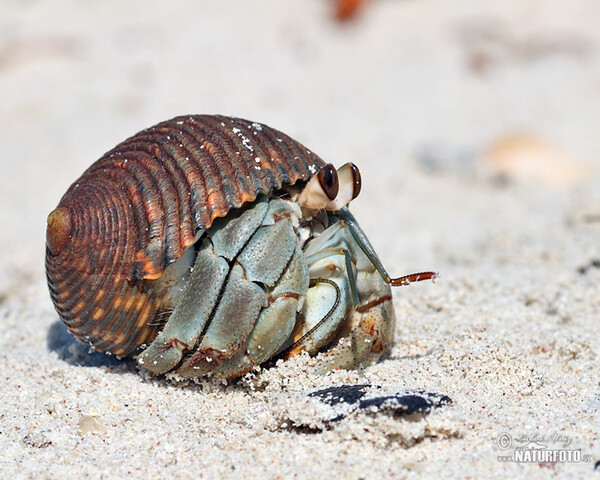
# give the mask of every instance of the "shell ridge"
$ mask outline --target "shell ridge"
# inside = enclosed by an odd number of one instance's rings
[[[121,260],[116,253],[121,250],[124,257],[133,257],[134,249],[130,247],[136,243],[130,241],[135,224],[131,223],[131,216],[121,214],[112,216],[112,223],[108,228],[116,234],[115,244],[111,245],[112,249],[108,251],[110,262],[103,276],[104,282],[100,284],[98,291],[90,292],[90,296],[93,295],[94,301],[90,303],[89,310],[103,313],[102,318],[98,320],[98,328],[91,332],[96,335],[105,330],[109,331],[110,326],[118,323],[121,312],[118,307],[125,297],[132,294],[131,283],[124,281],[120,281],[124,276],[121,267]],[[109,201],[120,203],[115,206],[118,212],[126,211],[128,206],[127,197],[123,196],[111,196]],[[129,221],[126,225],[120,224],[122,220]],[[115,249],[115,255],[109,254]],[[94,314],[94,319],[98,316]]]
[[[213,122],[216,130],[223,134],[219,136],[219,145],[223,152],[217,159],[222,173],[222,177],[227,180],[223,183],[223,192],[227,201],[228,209],[239,208],[245,203],[244,198],[248,197],[249,190],[250,158],[251,151],[243,145],[244,138],[240,143],[241,128],[229,119],[220,118],[218,122]],[[224,120],[228,120],[226,124]]]
[[[208,215],[196,206],[202,204],[207,195],[207,186],[204,179],[205,175],[201,164],[205,155],[204,148],[199,149],[193,135],[183,128],[176,134],[184,154],[176,160],[179,167],[184,173],[189,188],[188,195],[189,209],[191,213],[190,224],[192,229],[191,234],[193,238],[197,230],[204,227],[208,222]]]
[[[242,155],[242,150],[234,143],[236,127],[232,127],[230,121],[228,126],[225,118],[218,118],[216,119],[205,119],[206,122],[211,124],[212,128],[211,134],[212,140],[211,159],[219,171],[221,179],[216,190],[220,193],[219,197],[222,198],[222,204],[217,211],[213,212],[213,218],[225,216],[231,208],[238,208],[241,204],[241,188],[229,179],[236,178],[235,168],[235,164],[240,162],[239,156]]]
[[[93,274],[98,270],[96,262],[101,261],[103,266],[107,257],[106,253],[99,249],[101,238],[98,224],[106,221],[104,217],[98,218],[99,213],[97,207],[82,213],[96,213],[95,218],[90,215],[87,222],[78,215],[74,215],[74,221],[77,231],[83,232],[82,240],[92,239],[97,245],[90,245],[91,250],[96,250],[95,254],[82,258],[67,258],[70,268],[64,271],[60,278],[60,282],[66,289],[61,297],[65,298],[60,303],[61,308],[72,314],[71,325],[77,325],[80,317],[87,302],[83,302],[80,296],[73,294],[81,291],[83,282],[87,287],[83,290],[86,299],[92,297],[99,287],[98,279]],[[85,194],[86,204],[93,206],[103,203],[107,198],[104,184],[87,192],[84,186],[80,193]],[[89,283],[91,278],[93,282]]]
[[[223,202],[218,194],[220,189],[219,186],[223,182],[218,165],[214,160],[215,147],[212,133],[195,123],[188,125],[184,123],[185,128],[183,130],[188,133],[189,144],[195,148],[191,151],[198,154],[194,156],[194,162],[205,186],[205,197],[201,199],[197,199],[198,203],[194,204],[193,211],[199,211],[202,219],[202,224],[196,225],[196,230],[203,228],[208,228],[212,222],[215,210],[220,211],[224,210]],[[199,139],[200,133],[205,139]]]
[[[179,224],[175,226],[179,230],[180,239],[179,241],[182,248],[185,248],[194,242],[194,225],[192,220],[191,195],[193,188],[186,174],[185,163],[182,167],[182,159],[189,156],[189,152],[183,150],[183,144],[179,141],[174,144],[167,144],[161,149],[165,164],[171,175],[174,175],[174,184],[179,200]],[[181,252],[178,256],[181,256]]]
[[[133,196],[137,191],[141,195],[147,223],[145,232],[141,231],[138,237],[138,250],[135,255],[133,263],[133,270],[136,274],[131,274],[131,278],[146,278],[159,275],[162,264],[161,252],[166,230],[164,223],[166,215],[165,201],[162,197],[157,178],[153,174],[153,164],[146,158],[146,154],[132,151],[128,153],[131,158],[127,158],[128,162],[123,164],[122,169],[133,175],[135,182],[129,192]]]
[[[245,158],[249,176],[254,190],[258,195],[263,194],[267,194],[274,190],[279,190],[283,184],[273,170],[269,161],[267,153],[263,147],[262,136],[255,135],[256,131],[254,126],[258,124],[237,118],[232,119],[240,130],[247,133],[248,137],[242,134],[242,140],[252,139],[252,148],[251,155],[246,155]],[[261,126],[261,130],[268,131],[272,129],[266,126]]]
[[[152,143],[130,143],[128,147],[134,151],[135,158],[146,164],[157,183],[161,195],[165,200],[165,235],[161,243],[164,247],[162,253],[157,252],[161,257],[156,260],[157,264],[162,264],[163,268],[181,256],[184,246],[184,241],[187,237],[181,230],[180,225],[186,225],[185,218],[189,217],[190,207],[186,192],[190,191],[186,183],[185,176],[179,167],[173,154],[170,150],[171,144],[161,145],[155,138]],[[188,219],[188,229],[187,236],[191,235],[191,223]]]
[[[162,273],[166,265],[173,262],[183,254],[183,248],[180,242],[181,236],[179,227],[180,223],[180,208],[179,195],[173,179],[173,171],[167,166],[175,163],[171,161],[165,161],[165,150],[159,145],[154,146],[156,162],[156,167],[151,169],[152,174],[156,181],[165,208],[163,224],[163,232],[157,242],[157,252],[151,252],[156,254],[155,264],[157,269]],[[155,165],[148,165],[149,168]],[[151,251],[146,253],[150,255]]]
[[[276,167],[279,173],[277,181],[278,185],[277,189],[281,188],[282,184],[288,184],[293,185],[297,179],[293,181],[292,180],[288,173],[288,166],[282,153],[280,144],[283,143],[284,135],[263,126],[262,129],[262,141],[265,145],[269,153],[269,160],[273,159],[272,162]]]

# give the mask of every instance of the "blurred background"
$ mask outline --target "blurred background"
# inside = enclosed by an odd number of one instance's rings
[[[20,283],[43,278],[45,219],[71,183],[104,152],[141,129],[177,115],[191,113],[229,114],[265,123],[295,137],[330,163],[357,162],[363,173],[363,193],[352,209],[386,261],[406,266],[399,274],[449,261],[437,247],[452,251],[470,248],[481,220],[497,214],[493,205],[509,203],[517,211],[520,204],[494,194],[479,205],[480,194],[508,182],[525,183],[525,195],[540,189],[548,193],[543,199],[572,194],[574,187],[596,175],[600,149],[600,4],[595,0],[461,0],[450,4],[437,0],[366,0],[362,2],[327,0],[264,0],[152,1],[6,0],[0,3],[0,200],[1,249],[0,290],[5,294]],[[502,231],[514,216],[506,209],[497,228]]]

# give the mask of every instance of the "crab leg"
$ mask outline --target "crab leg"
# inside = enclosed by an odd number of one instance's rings
[[[358,286],[361,299],[369,299],[364,308],[358,307],[353,308],[348,315],[345,323],[349,328],[340,339],[337,344],[327,351],[317,356],[313,372],[319,374],[339,368],[351,368],[362,362],[376,361],[391,343],[394,329],[395,319],[393,307],[391,300],[391,291],[390,287],[377,272],[359,271],[356,282]]]
[[[304,253],[311,281],[311,285],[306,294],[306,300],[302,310],[303,322],[299,322],[293,334],[292,344],[284,354],[286,358],[305,350],[312,355],[325,346],[335,337],[340,325],[350,308],[354,299],[349,297],[354,295],[354,287],[350,285],[349,277],[346,273],[347,269],[347,259],[343,239],[339,240],[339,233],[344,229],[337,223],[328,228],[307,246]],[[350,275],[354,276],[351,270]]]
[[[310,279],[325,280],[329,281],[316,281],[307,291],[305,304],[302,311],[305,320],[299,325],[300,329],[295,330],[293,340],[296,341],[310,332],[303,342],[288,352],[289,357],[306,349],[311,356],[324,347],[334,338],[352,303],[349,294],[348,280],[345,274],[344,257],[338,253],[329,259],[324,259],[315,264],[309,266]],[[326,317],[326,322],[315,329],[311,331]],[[335,306],[333,312],[329,311]]]
[[[237,263],[232,269],[217,309],[204,334],[196,352],[184,360],[183,364],[176,372],[183,376],[201,376],[213,371],[218,368],[223,358],[228,358],[232,356],[241,348],[243,341],[251,330],[264,302],[265,294],[261,287],[246,278],[241,266]]]
[[[308,271],[301,250],[297,247],[295,253],[281,279],[275,287],[268,293],[269,305],[262,310],[251,333],[247,339],[246,349],[241,350],[231,358],[223,360],[218,373],[228,378],[240,375],[269,359],[275,354],[290,335],[296,322],[297,312],[302,308],[309,283]]]
[[[255,365],[260,364],[275,354],[291,333],[295,325],[297,312],[302,309],[309,284],[309,273],[301,251],[298,247],[288,268],[280,281],[270,293],[270,305],[263,310],[248,340],[247,352]]]
[[[193,348],[201,335],[216,304],[229,271],[228,259],[234,258],[262,222],[267,212],[268,202],[262,197],[250,207],[232,215],[233,219],[226,221],[219,219],[215,220],[215,227],[208,232],[209,239],[203,239],[198,251],[189,280],[180,299],[163,330],[157,336],[149,347],[138,356],[138,362],[151,372],[158,374],[171,370],[181,361],[184,352]],[[202,296],[197,294],[203,292]]]
[[[212,245],[208,239],[204,239],[199,250],[188,282],[183,293],[182,297],[169,319],[165,327],[148,347],[138,357],[138,362],[151,372],[157,374],[166,372],[174,368],[180,361],[184,351],[194,347],[216,303],[223,284],[229,270],[229,266],[226,260],[216,254]],[[198,290],[205,293],[197,296]]]
[[[364,234],[356,224],[350,213],[343,209],[339,214],[343,220],[335,224],[323,233],[324,237],[321,245],[311,245],[306,249],[312,253],[308,261],[322,261],[325,257],[327,249],[317,249],[331,244],[341,246],[337,251],[338,255],[343,256],[345,260],[343,265],[354,306],[349,312],[344,323],[344,329],[338,333],[339,342],[330,349],[317,357],[314,373],[322,373],[338,368],[349,368],[365,361],[378,359],[391,342],[395,320],[391,299],[389,276],[374,253]],[[353,269],[352,258],[356,264],[356,275]],[[356,297],[364,304],[358,306]],[[342,268],[342,260],[335,262]]]
[[[243,350],[245,340],[252,330],[259,314],[267,299],[266,293],[259,284],[271,287],[277,282],[289,262],[296,247],[296,236],[286,202],[274,200],[269,203],[268,210],[260,227],[255,232],[237,256],[216,310],[195,352],[187,357],[177,372],[184,376],[201,376],[219,369],[221,375],[220,366],[224,360],[234,357],[238,351]],[[218,240],[216,250],[221,250]]]

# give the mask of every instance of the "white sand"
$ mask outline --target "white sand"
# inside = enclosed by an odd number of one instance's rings
[[[353,25],[336,24],[327,1],[180,1],[148,7],[148,2],[11,1],[0,4],[0,201],[0,326],[0,369],[3,376],[0,405],[0,477],[5,478],[409,478],[589,477],[600,454],[599,290],[600,268],[577,269],[600,257],[600,12],[596,1],[488,1],[371,1]],[[441,271],[440,281],[397,289],[394,299],[398,318],[397,342],[389,359],[366,369],[315,377],[299,374],[302,362],[291,362],[243,381],[180,383],[139,373],[134,363],[89,353],[65,332],[49,300],[43,269],[45,218],[72,181],[102,153],[141,128],[182,113],[223,113],[249,118],[285,131],[336,165],[352,160],[363,170],[363,194],[351,207],[388,269],[396,275],[428,269]],[[307,401],[307,392],[335,384],[377,384],[390,391],[422,390],[449,395],[454,402],[419,421],[353,414],[329,430],[298,428],[318,425],[319,407]],[[564,165],[537,165],[532,176],[500,185],[480,172],[482,151],[495,140],[512,132],[536,134],[566,152]],[[560,434],[592,461],[577,463],[500,463],[496,439],[503,431],[517,437],[534,434],[550,449],[562,447],[553,436]],[[563,168],[566,182],[550,182],[540,171]],[[567,179],[574,158],[586,168],[580,180]]]

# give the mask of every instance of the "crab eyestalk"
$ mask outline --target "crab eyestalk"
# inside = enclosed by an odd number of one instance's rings
[[[332,164],[327,164],[314,176],[308,181],[298,198],[298,202],[300,206],[308,209],[319,210],[323,209],[326,205],[336,198],[339,190],[339,184],[337,172]]]
[[[337,170],[339,189],[338,193],[334,200],[328,203],[324,208],[329,211],[336,211],[341,209],[347,205],[360,194],[361,187],[361,177],[358,167],[352,163],[347,163]]]
[[[300,194],[297,200],[301,207],[311,210],[319,210],[338,211],[350,203],[350,201],[357,197],[361,189],[361,177],[357,166],[351,163],[347,163],[341,167],[336,171],[332,164],[328,164],[321,169],[306,185]]]

